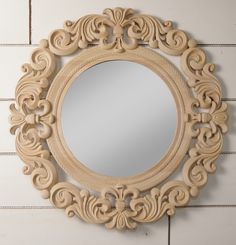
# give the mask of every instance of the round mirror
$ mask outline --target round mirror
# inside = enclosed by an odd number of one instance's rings
[[[62,106],[61,117],[62,130],[66,144],[74,156],[88,168],[100,174],[117,177],[124,177],[139,174],[149,169],[159,162],[167,152],[174,138],[177,125],[177,117],[175,101],[167,85],[156,73],[144,66],[130,61],[109,61],[94,66],[84,72],[77,77],[68,90]]]

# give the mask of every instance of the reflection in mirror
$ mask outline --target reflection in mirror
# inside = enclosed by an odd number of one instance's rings
[[[135,63],[127,61],[112,61],[99,64],[90,68],[77,77],[68,90],[62,106],[61,119],[62,129],[65,141],[68,147],[75,157],[88,168],[103,175],[107,175],[117,177],[124,177],[139,174],[153,167],[167,152],[173,140],[177,126],[177,117],[175,101],[169,89],[163,80],[156,74],[145,66]]]

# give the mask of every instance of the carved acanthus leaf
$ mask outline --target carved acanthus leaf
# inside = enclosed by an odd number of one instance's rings
[[[36,188],[42,191],[43,197],[48,198],[50,188],[57,182],[57,174],[55,168],[52,163],[49,150],[45,146],[45,140],[52,134],[51,125],[55,121],[55,117],[51,113],[51,104],[43,96],[43,91],[47,90],[49,86],[49,81],[54,72],[56,63],[54,56],[48,48],[48,43],[46,40],[42,40],[39,48],[34,51],[31,56],[31,63],[23,65],[23,70],[26,74],[19,80],[16,90],[16,105],[14,104],[10,105],[11,114],[9,119],[12,126],[10,130],[12,134],[16,134],[16,149],[17,153],[26,165],[22,171],[26,174],[31,174],[33,183]]]
[[[199,106],[203,108],[207,108],[214,107],[220,103],[221,97],[221,88],[218,80],[213,74],[214,69],[214,65],[210,63],[206,63],[206,56],[203,50],[199,48],[190,48],[185,50],[181,58],[181,66],[183,70],[187,77],[189,77],[188,84],[190,87],[194,89],[197,98],[199,102]]]
[[[146,15],[135,15],[131,9],[114,8],[116,9],[104,9],[104,15],[88,15],[81,18],[77,22],[66,21],[63,29],[58,29],[51,34],[49,38],[50,50],[57,55],[67,55],[75,52],[78,48],[83,49],[95,41],[99,41],[100,48],[109,49],[113,49],[118,52],[122,52],[128,49],[135,49],[138,45],[138,41],[143,41],[148,44],[153,48],[159,48],[164,52],[174,55],[180,55],[188,47],[188,39],[186,35],[183,31],[173,28],[172,22],[168,21],[161,23],[161,21],[154,17]]]
[[[101,196],[99,197],[92,195],[86,190],[80,190],[72,184],[62,182],[55,185],[51,190],[51,202],[58,208],[65,208],[67,213],[70,217],[76,215],[85,221],[91,223],[104,223],[107,228],[116,228],[120,230],[125,229],[135,229],[138,223],[153,222],[158,220],[166,213],[172,216],[175,212],[175,207],[185,205],[189,200],[189,194],[188,187],[181,181],[174,181],[166,184],[161,189],[153,188],[150,193],[142,196],[137,189],[119,185],[112,188],[106,188],[101,192]]]
[[[196,196],[200,187],[204,186],[207,182],[208,177],[208,173],[213,173],[216,169],[215,161],[218,157],[221,151],[223,143],[222,133],[218,130],[213,133],[211,128],[202,127],[200,131],[197,141],[194,147],[190,149],[189,153],[190,157],[185,163],[183,169],[183,175],[184,181],[187,185],[191,187],[191,191],[190,192],[192,196]]]

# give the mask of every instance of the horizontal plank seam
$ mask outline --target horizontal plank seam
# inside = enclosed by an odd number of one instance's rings
[[[179,207],[176,208],[236,208],[236,204],[214,204],[212,205],[191,205]]]
[[[236,98],[223,98],[220,100],[225,101],[236,101]]]
[[[15,98],[0,98],[0,102],[3,101],[15,101]],[[223,98],[220,100],[225,101],[236,101],[236,98]]]
[[[27,206],[22,205],[18,206],[9,205],[0,205],[0,209],[57,209],[56,207],[52,206],[43,206],[25,205]],[[187,206],[177,207],[178,209],[189,208],[236,208],[236,204],[234,205],[230,205],[218,204],[220,205],[214,204],[216,205],[191,205]]]
[[[19,47],[26,46],[37,46],[40,44],[38,43],[30,43],[32,44],[28,43],[0,43],[0,47],[5,46],[21,46]],[[231,44],[233,43],[229,44],[201,44],[201,43],[197,45],[200,47],[236,47],[236,44]],[[142,44],[142,43],[139,45],[144,46],[148,46],[148,44]],[[98,45],[96,44],[89,44],[92,46]]]
[[[236,151],[225,151],[221,152],[222,155],[227,154],[236,154]]]
[[[0,156],[8,155],[6,156],[11,155],[9,156],[13,155],[14,156],[18,154],[15,152],[0,152]]]
[[[14,151],[15,152],[0,152],[0,155],[16,155],[18,154]],[[222,155],[229,154],[236,154],[236,151],[225,151],[221,152]]]
[[[198,44],[198,46],[207,47],[236,47],[236,44],[231,44],[233,43],[229,44],[200,44],[202,43]]]
[[[4,206],[0,206],[0,209],[56,209],[55,207],[51,206],[11,206],[13,205],[9,206],[5,205]]]
[[[24,43],[21,44],[17,43],[0,43],[0,47],[25,47],[36,46],[34,47],[38,46],[38,44],[34,44]]]
[[[228,43],[228,44],[226,43],[222,43],[224,44],[220,43],[216,43],[214,44],[208,43],[210,44],[206,43],[206,44],[201,43],[196,44],[201,47],[201,46],[204,47],[236,47],[236,44],[232,43]],[[144,43],[139,43],[140,46],[145,46],[149,47],[149,45]],[[96,43],[92,44],[89,45],[94,46],[98,44],[99,43]],[[35,44],[31,44],[34,45],[40,45],[36,43],[33,43]]]
[[[3,102],[6,101],[15,101],[15,99],[13,98],[0,98],[0,102],[3,101]]]

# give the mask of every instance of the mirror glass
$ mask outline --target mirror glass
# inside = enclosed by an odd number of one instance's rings
[[[118,177],[125,177],[142,173],[152,167],[160,161],[168,150],[174,138],[177,125],[177,115],[175,102],[170,90],[163,80],[155,73],[145,66],[129,61],[110,61],[95,65],[81,74],[75,79],[65,95],[61,113],[61,119],[62,129],[65,141],[68,147],[75,157],[83,164],[90,169],[100,174]]]

